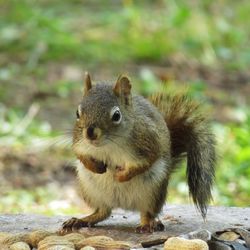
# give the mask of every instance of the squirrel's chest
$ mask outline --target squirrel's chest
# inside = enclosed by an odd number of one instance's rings
[[[117,182],[113,177],[113,173],[109,170],[103,174],[95,174],[86,169],[80,164],[78,166],[78,172],[80,183],[82,190],[84,198],[94,207],[107,206],[111,208],[119,207],[124,209],[135,210],[143,210],[148,208],[152,204],[152,200],[155,196],[160,190],[156,190],[159,188],[161,182],[165,180],[166,176],[166,166],[165,162],[160,158],[151,168],[150,170],[145,173],[135,177],[130,180],[130,181],[122,183]]]

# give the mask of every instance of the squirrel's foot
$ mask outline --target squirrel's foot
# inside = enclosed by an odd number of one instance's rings
[[[160,221],[153,220],[150,224],[141,225],[137,227],[135,231],[137,232],[135,233],[152,233],[156,231],[164,231],[164,227],[165,228],[162,222]]]
[[[66,233],[78,230],[83,227],[90,227],[94,225],[89,222],[82,219],[79,219],[74,217],[64,222],[60,231],[58,232],[61,234],[66,234]]]
[[[111,213],[111,209],[107,208],[103,208],[101,209],[99,208],[92,214],[86,217],[80,218],[81,219],[77,218],[74,217],[68,220],[63,223],[62,228],[59,232],[59,234],[65,234],[79,229],[83,227],[91,227],[95,225],[97,223],[107,218]]]

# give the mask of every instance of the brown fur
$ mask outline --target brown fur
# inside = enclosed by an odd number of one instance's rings
[[[215,169],[214,169],[216,157],[215,152],[215,139],[210,129],[209,122],[206,117],[207,117],[204,110],[202,111],[199,104],[196,102],[191,100],[188,96],[183,94],[171,95],[161,93],[151,97],[152,102],[162,113],[170,132],[171,148],[171,154],[173,161],[177,161],[187,155],[187,175],[189,190],[195,204],[196,204],[204,219],[207,211],[207,203],[212,199],[211,190],[215,173]]]

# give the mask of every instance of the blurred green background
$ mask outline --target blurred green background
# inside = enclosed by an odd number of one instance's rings
[[[75,121],[75,111],[81,97],[83,74],[87,69],[95,80],[108,80],[115,81],[119,74],[126,73],[131,77],[135,91],[146,96],[158,90],[163,85],[167,88],[177,90],[188,89],[191,95],[202,102],[213,122],[213,128],[217,138],[218,161],[213,205],[236,206],[250,206],[250,45],[250,1],[216,0],[169,0],[142,1],[124,0],[99,1],[95,0],[0,0],[0,209],[0,213],[31,212],[47,214],[65,214],[80,213],[88,210],[77,194],[75,185],[74,158],[70,149],[71,138],[70,131]],[[185,167],[180,172],[174,174],[170,184],[168,203],[189,203],[188,192],[185,180]]]

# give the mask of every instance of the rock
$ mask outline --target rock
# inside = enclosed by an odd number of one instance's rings
[[[231,250],[233,249],[229,246],[217,241],[210,241],[208,242],[209,248],[211,250]]]
[[[187,239],[200,239],[207,242],[208,241],[211,239],[211,232],[207,231],[209,230],[202,229],[200,230],[194,231],[187,234],[183,234],[179,236],[179,237]]]
[[[163,208],[160,218],[165,226],[165,230],[161,232],[155,232],[152,234],[138,234],[134,233],[135,228],[138,224],[140,220],[139,214],[134,212],[126,211],[119,209],[115,209],[107,220],[99,223],[94,228],[83,228],[78,231],[86,237],[98,235],[105,235],[109,237],[123,241],[131,242],[133,248],[140,247],[140,243],[144,241],[153,241],[158,238],[170,237],[180,235],[184,235],[194,231],[201,230],[203,229],[213,233],[217,231],[221,231],[227,228],[237,227],[234,224],[238,224],[237,228],[242,230],[245,229],[250,228],[250,220],[245,220],[250,217],[250,208],[230,207],[209,207],[207,216],[207,220],[205,223],[193,205],[168,205]],[[29,214],[10,214],[6,215],[0,215],[0,231],[13,234],[20,233],[28,233],[39,229],[57,232],[62,226],[63,222],[72,217],[70,216],[49,216]],[[168,217],[164,220],[167,215],[169,215],[177,219],[181,222],[181,224],[172,222]],[[249,233],[244,231],[245,240],[250,246]],[[234,231],[243,235],[243,232]],[[0,233],[0,242],[2,241]]]
[[[238,234],[243,238],[245,242],[247,247],[250,249],[250,226],[248,230],[247,229],[239,228],[230,228],[226,230],[231,231],[232,231]]]
[[[165,241],[170,237],[159,237],[161,238],[157,238],[153,240],[147,241],[145,241],[141,242],[141,246],[144,248],[154,247],[162,244],[166,242]]]

